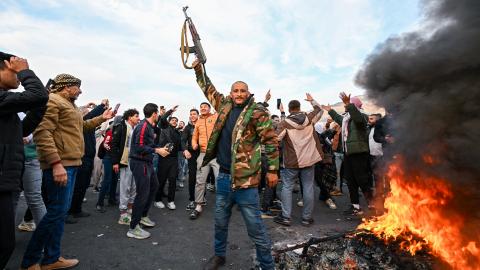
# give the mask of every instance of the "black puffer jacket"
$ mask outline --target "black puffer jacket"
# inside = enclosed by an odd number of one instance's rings
[[[30,70],[22,70],[17,75],[19,80],[26,91],[18,93],[0,90],[0,188],[0,192],[20,191],[20,180],[22,175],[24,163],[24,147],[22,138],[27,136],[33,132],[42,119],[46,109],[46,104],[48,100],[48,93],[39,78]],[[19,112],[28,112],[23,121],[20,120],[17,114]]]
[[[171,155],[169,155],[165,158],[177,158],[177,152],[182,150],[181,145],[181,135],[179,131],[175,128],[169,125],[168,127],[161,130],[159,141],[159,145],[160,147],[164,147],[167,143],[172,143],[173,145],[173,149]]]

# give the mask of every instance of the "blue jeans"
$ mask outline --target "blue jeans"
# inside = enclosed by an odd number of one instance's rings
[[[76,179],[77,167],[65,167],[68,179],[66,186],[60,186],[55,183],[53,179],[53,173],[51,169],[43,171],[48,197],[46,203],[47,212],[36,228],[29,242],[24,255],[22,263],[22,268],[27,268],[39,262],[42,256],[43,250],[43,259],[41,265],[50,264],[56,262],[60,256],[60,250],[61,240],[64,230],[64,226],[65,218],[69,210]]]
[[[297,178],[301,178],[300,179],[302,185],[303,203],[304,203],[303,210],[302,219],[311,219],[314,206],[314,166],[310,166],[302,169],[285,168],[283,172],[282,179],[283,184],[282,189],[281,195],[282,205],[282,215],[287,218],[291,218],[292,201],[292,197],[293,187]]]
[[[271,253],[271,242],[261,217],[259,206],[259,197],[257,188],[252,188],[232,190],[231,178],[230,174],[220,173],[217,178],[216,189],[215,228],[215,256],[226,256],[226,250],[229,222],[233,205],[237,203],[247,227],[248,235],[256,245],[256,255],[262,269],[274,269],[275,265]]]
[[[97,205],[104,206],[104,200],[107,193],[109,193],[109,203],[116,203],[116,190],[118,179],[117,174],[113,170],[113,166],[111,157],[105,156],[103,160],[103,179],[100,190],[98,198]]]

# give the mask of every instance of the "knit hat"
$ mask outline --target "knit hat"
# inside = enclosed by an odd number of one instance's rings
[[[354,97],[350,98],[350,103],[354,104],[358,109],[362,109],[363,102],[362,104],[361,100],[357,97]]]
[[[67,74],[58,74],[54,79],[52,84],[51,85],[51,92],[57,92],[61,90],[65,87],[74,86],[79,86],[79,88],[81,84],[81,80],[71,75]]]

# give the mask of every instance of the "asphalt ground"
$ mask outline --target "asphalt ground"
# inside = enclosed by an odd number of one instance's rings
[[[148,239],[142,240],[131,239],[126,236],[128,226],[118,224],[119,212],[117,207],[107,207],[107,212],[102,214],[95,211],[95,205],[98,194],[89,189],[86,196],[87,200],[83,206],[84,211],[89,212],[92,216],[79,219],[77,224],[66,224],[62,242],[62,257],[79,259],[80,263],[75,269],[143,269],[147,270],[186,269],[201,269],[207,259],[213,255],[214,215],[214,193],[207,192],[207,205],[198,220],[189,220],[189,212],[184,209],[188,201],[188,188],[177,190],[175,202],[177,206],[177,210],[151,208],[150,217],[158,224],[153,228],[147,230],[153,235]],[[348,195],[335,197],[338,209],[333,211],[327,207],[324,202],[316,200],[313,217],[315,221],[314,225],[307,227],[301,225],[301,208],[295,204],[302,196],[298,193],[293,195],[294,201],[292,216],[292,226],[287,227],[274,223],[270,217],[264,220],[275,247],[299,243],[313,237],[320,237],[341,232],[355,228],[361,220],[357,218],[351,219],[344,215],[343,211],[348,207]],[[249,238],[240,212],[234,207],[229,229],[229,238],[227,254],[227,265],[222,269],[250,269],[253,265],[254,245]],[[19,269],[23,253],[31,236],[29,232],[16,232],[16,247],[6,269]],[[25,201],[22,196],[17,213],[17,225],[23,216],[25,208]],[[316,199],[319,191],[316,187]]]

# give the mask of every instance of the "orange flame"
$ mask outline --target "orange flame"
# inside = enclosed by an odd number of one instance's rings
[[[427,247],[434,255],[438,256],[446,262],[454,269],[471,270],[480,269],[480,252],[478,239],[468,239],[462,232],[464,220],[461,215],[447,211],[447,206],[454,197],[450,186],[446,180],[433,177],[416,175],[407,175],[402,168],[402,161],[398,158],[389,168],[388,176],[390,180],[391,191],[384,204],[386,211],[384,215],[368,220],[364,220],[357,229],[364,229],[372,232],[378,237],[388,241],[400,239],[404,240],[400,246],[413,255],[417,252]],[[427,164],[431,164],[435,161],[430,157],[426,157]],[[417,236],[414,240],[413,235]]]

